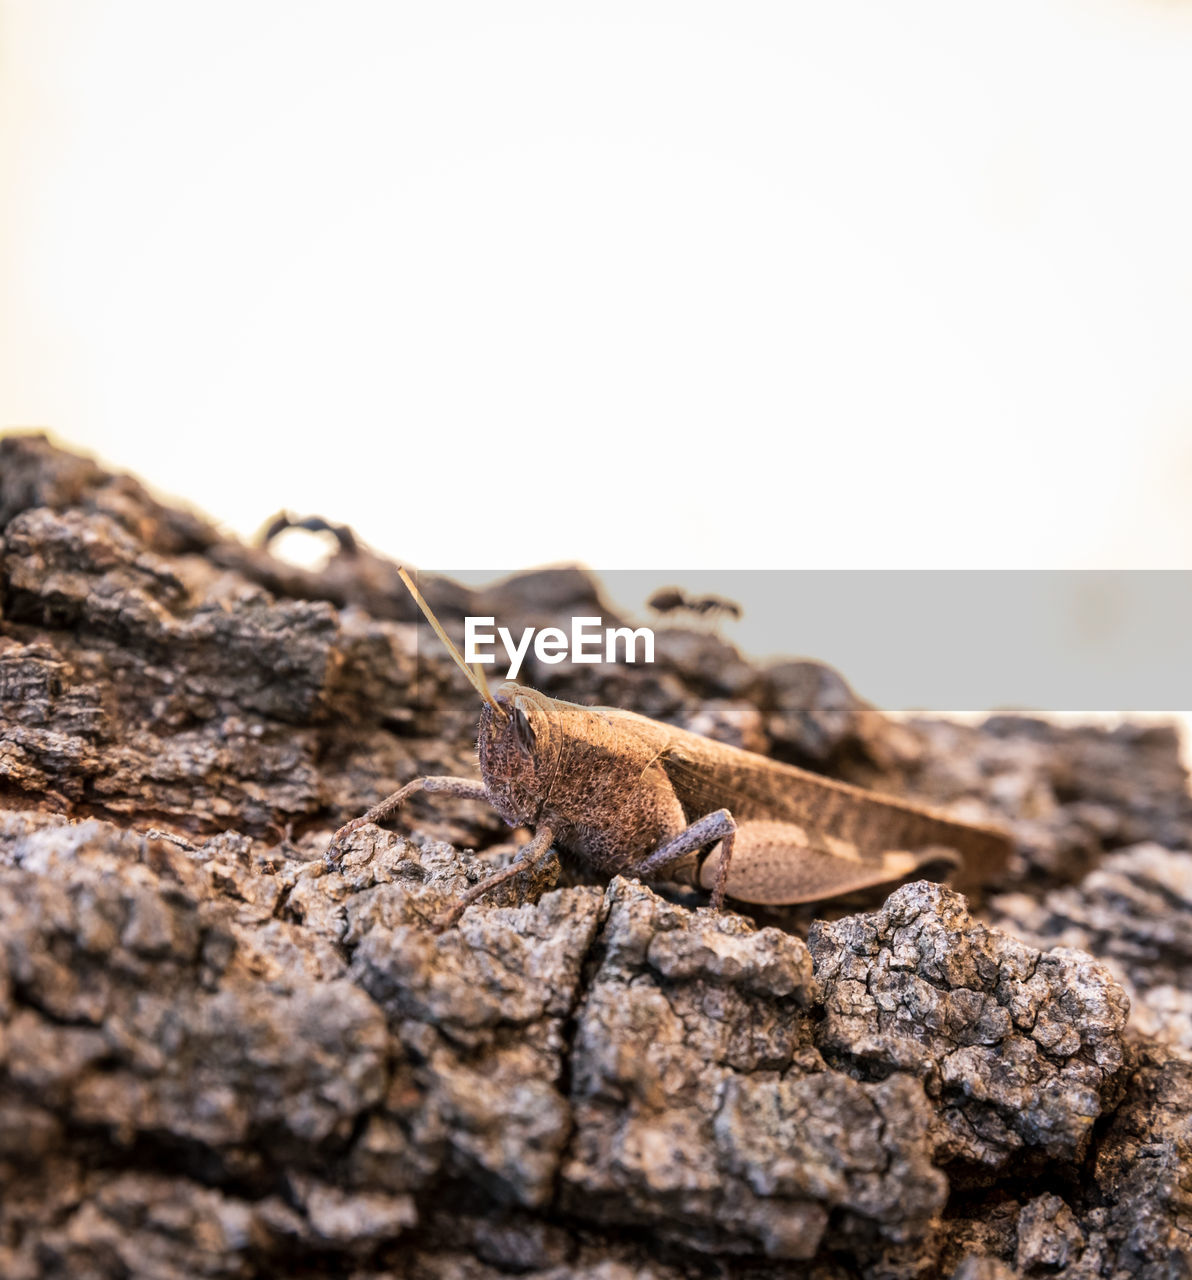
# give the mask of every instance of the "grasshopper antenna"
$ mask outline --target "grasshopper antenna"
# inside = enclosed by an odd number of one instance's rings
[[[498,705],[490,692],[482,664],[478,662],[471,665],[475,678],[474,683],[478,683],[481,693],[482,698],[491,705],[499,709],[499,703]]]
[[[447,649],[453,659],[485,702],[498,711],[502,710],[489,690],[480,665],[470,668],[403,567],[399,567],[398,572],[400,577],[434,630]]]

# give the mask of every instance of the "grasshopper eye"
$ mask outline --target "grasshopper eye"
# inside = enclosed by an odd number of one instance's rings
[[[515,705],[512,715],[511,725],[514,742],[528,755],[532,754],[536,745],[536,734],[526,714],[520,707]]]

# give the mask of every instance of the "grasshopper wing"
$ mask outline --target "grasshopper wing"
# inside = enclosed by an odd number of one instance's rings
[[[954,855],[963,870],[957,879],[969,888],[995,877],[1004,867],[1011,849],[1008,837],[1000,831],[959,822],[935,810],[830,779],[680,730],[673,730],[658,758],[690,822],[719,808],[728,808],[739,825],[727,892],[743,901],[786,903],[810,901],[902,878],[924,864]],[[701,879],[714,874],[715,859],[708,858]]]

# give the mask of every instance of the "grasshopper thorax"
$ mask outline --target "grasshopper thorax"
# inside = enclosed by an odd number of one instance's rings
[[[481,771],[490,803],[512,825],[535,825],[539,820],[557,769],[562,739],[558,729],[552,698],[509,680],[497,688],[494,703],[485,703],[482,707],[477,744]]]

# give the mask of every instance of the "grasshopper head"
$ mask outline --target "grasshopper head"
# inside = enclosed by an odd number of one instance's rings
[[[480,767],[490,802],[513,825],[535,825],[538,821],[556,771],[562,740],[553,700],[545,695],[509,680],[497,689],[494,702],[484,704],[481,713],[478,741]]]
[[[537,825],[557,769],[563,737],[554,699],[511,681],[502,684],[494,697],[489,690],[480,664],[470,668],[403,567],[398,574],[457,665],[483,700],[477,746],[487,795],[494,808],[513,825]]]

